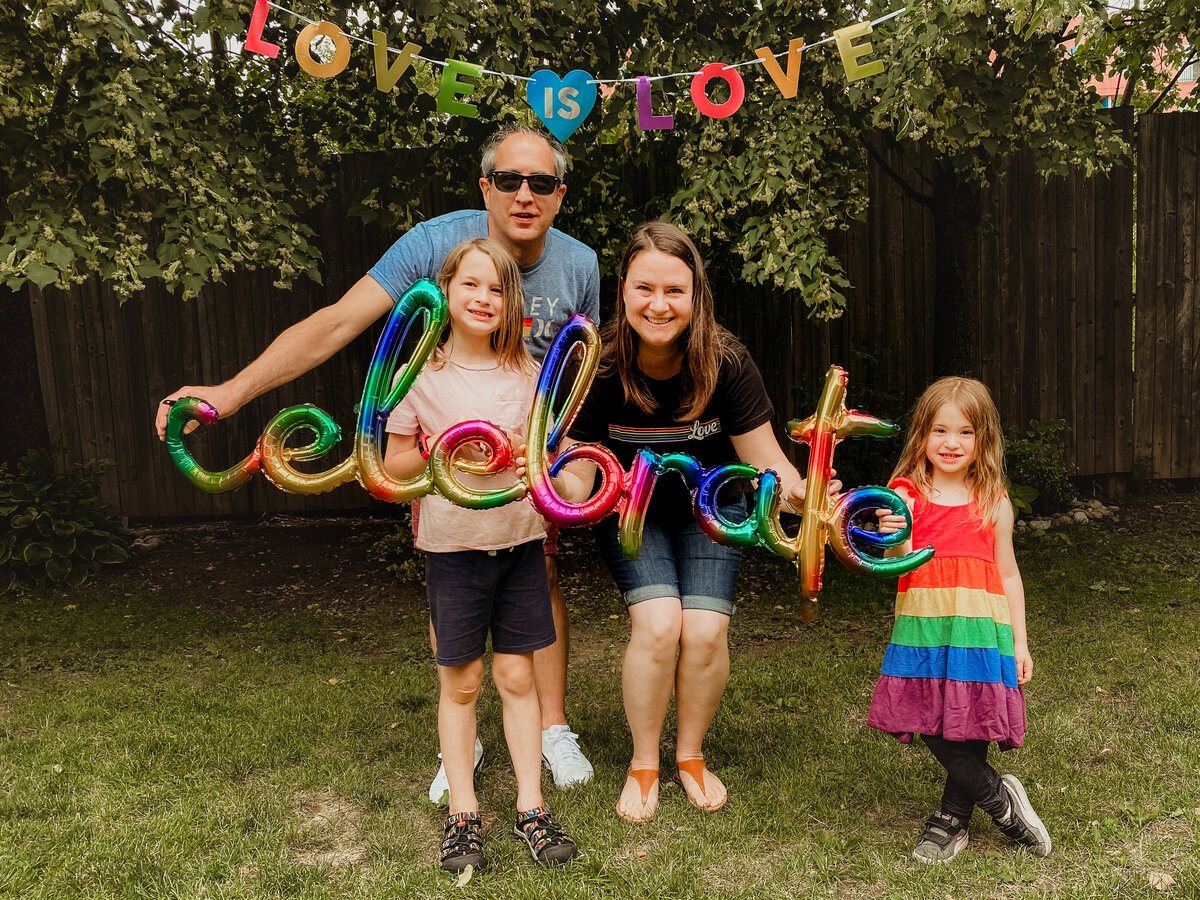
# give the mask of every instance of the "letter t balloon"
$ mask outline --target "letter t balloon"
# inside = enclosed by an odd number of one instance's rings
[[[877,558],[856,551],[856,542],[863,542],[884,549],[907,537],[908,529],[896,535],[882,536],[851,527],[852,515],[866,511],[860,500],[867,500],[866,491],[872,491],[869,501],[879,507],[888,506],[896,513],[908,516],[908,510],[893,492],[872,488],[853,491],[839,502],[829,494],[834,449],[839,441],[854,436],[887,437],[899,430],[893,422],[845,408],[847,372],[833,365],[828,372],[816,413],[801,421],[788,422],[789,435],[794,441],[809,445],[806,494],[802,512],[802,523],[796,544],[801,600],[800,613],[805,622],[816,619],[816,599],[822,587],[825,542],[830,538],[847,567],[886,577],[888,571],[908,571],[932,557],[932,549],[889,559]]]

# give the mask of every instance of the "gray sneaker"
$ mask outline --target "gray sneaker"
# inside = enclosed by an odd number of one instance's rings
[[[926,828],[912,855],[913,859],[924,864],[933,864],[948,863],[968,844],[969,832],[968,825],[958,818],[938,811],[926,819]]]
[[[1005,816],[995,820],[1000,831],[1030,852],[1040,857],[1047,857],[1052,851],[1051,840],[1047,829],[1032,807],[1022,784],[1016,776],[1008,774],[1001,777],[1009,803],[1009,810]]]
[[[437,806],[448,807],[450,802],[450,793],[448,781],[443,764],[439,764],[439,769],[430,786],[428,794],[430,802]],[[474,771],[477,776],[483,763],[483,746],[477,737],[474,749]],[[437,758],[442,759],[440,752]]]

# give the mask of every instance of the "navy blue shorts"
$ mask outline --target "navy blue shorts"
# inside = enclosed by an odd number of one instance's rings
[[[648,519],[644,523],[641,551],[637,560],[622,557],[618,529],[618,516],[614,514],[601,521],[595,528],[599,548],[627,605],[658,597],[675,597],[681,601],[682,608],[711,610],[731,616],[735,611],[734,597],[741,556],[741,549],[713,543],[701,530],[695,520],[689,520],[677,529],[668,529]],[[721,514],[731,521],[740,522],[745,518],[747,508],[744,497],[734,502],[720,507]]]
[[[556,639],[542,540],[534,540],[506,549],[492,551],[470,550],[426,554],[426,576],[431,619],[437,643],[436,661],[439,665],[455,667],[483,657],[489,632],[494,652],[512,654],[529,653],[552,645]]]

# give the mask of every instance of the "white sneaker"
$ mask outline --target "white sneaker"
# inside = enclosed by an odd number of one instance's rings
[[[450,791],[447,777],[443,764],[439,764],[439,769],[430,786],[428,794],[430,802],[437,806],[448,807],[450,802]],[[478,774],[482,766],[484,751],[480,741],[477,737],[474,748],[474,773]],[[440,761],[442,756],[439,752],[438,757]]]
[[[552,772],[555,785],[561,788],[587,783],[592,779],[594,771],[592,766],[582,753],[577,742],[578,735],[572,732],[566,724],[559,724],[542,731],[542,755],[544,763]]]

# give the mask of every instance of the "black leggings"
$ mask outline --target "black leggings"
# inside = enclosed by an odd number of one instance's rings
[[[934,756],[948,772],[940,809],[945,813],[968,823],[975,805],[995,819],[1007,813],[1007,800],[999,774],[985,761],[990,742],[986,740],[970,740],[962,741],[946,740],[940,736],[920,734],[921,738]]]

